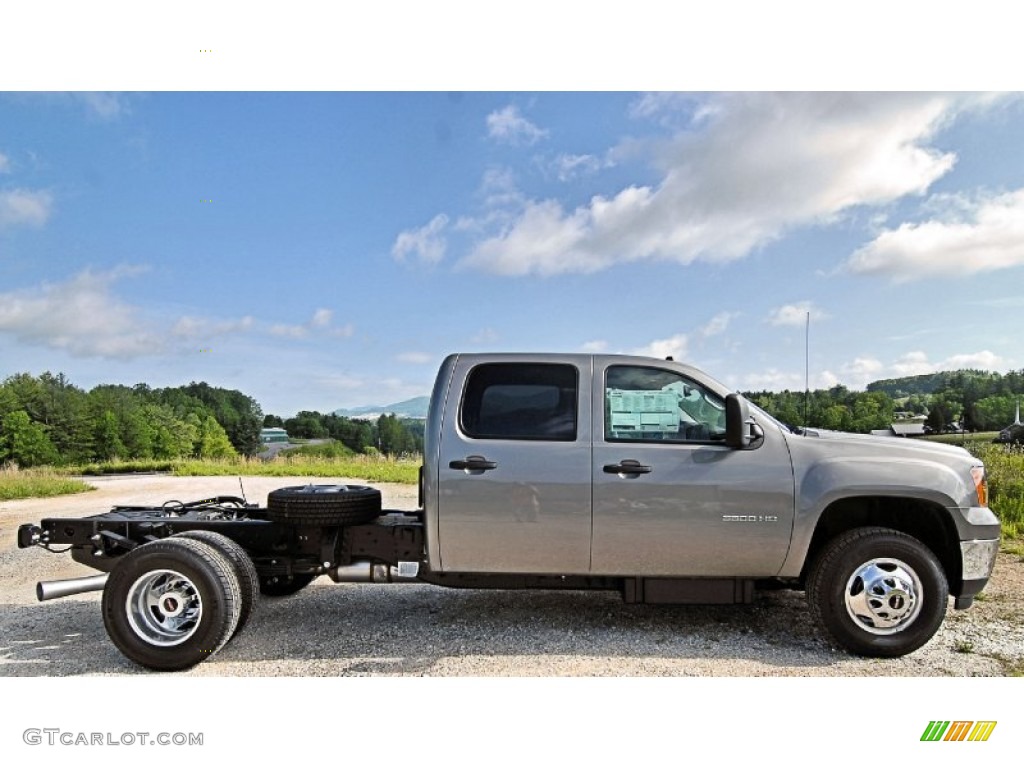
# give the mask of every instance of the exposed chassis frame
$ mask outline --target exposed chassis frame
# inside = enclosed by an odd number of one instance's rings
[[[189,503],[171,501],[159,506],[114,506],[110,512],[82,518],[43,518],[39,525],[28,524],[18,527],[18,547],[38,546],[54,552],[70,552],[74,560],[102,572],[110,572],[121,557],[138,546],[188,531],[205,530],[220,533],[240,545],[254,564],[261,583],[301,576],[330,575],[334,581],[417,581],[454,588],[487,589],[562,589],[618,591],[628,603],[720,604],[752,602],[755,582],[749,579],[660,578],[613,576],[463,573],[432,572],[427,561],[423,511],[386,510],[372,522],[346,526],[312,526],[271,520],[267,509],[233,496],[216,496]],[[415,563],[412,573],[406,568]]]
[[[168,502],[160,506],[132,505],[114,506],[109,512],[82,518],[44,518],[38,525],[26,524],[18,528],[18,548],[37,546],[56,552],[69,552],[75,561],[104,572],[112,571],[119,558],[138,546],[188,531],[205,530],[219,533],[238,543],[253,561],[261,580],[300,575],[320,575],[361,558],[391,566],[403,561],[421,562],[423,558],[423,525],[421,512],[386,511],[372,523],[345,527],[309,526],[271,520],[267,509],[232,496],[216,496],[189,503]]]

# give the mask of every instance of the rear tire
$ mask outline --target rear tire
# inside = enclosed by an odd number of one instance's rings
[[[267,507],[268,517],[271,521],[300,525],[333,526],[354,525],[369,522],[381,514],[381,495],[379,490],[365,486],[351,485],[308,485],[281,488],[269,493]]]
[[[254,610],[260,590],[260,580],[252,560],[241,546],[225,535],[209,530],[194,530],[175,534],[172,538],[190,539],[203,542],[213,547],[232,565],[240,586],[240,616],[233,636],[237,636],[243,629]]]
[[[202,541],[172,537],[139,546],[121,558],[111,572],[102,596],[102,614],[109,637],[127,658],[140,665],[154,670],[171,671],[186,669],[212,656],[228,642],[238,624],[241,607],[241,589],[233,566],[217,549]]]
[[[899,531],[878,527],[863,527],[841,534],[827,544],[811,569],[806,587],[809,606],[822,629],[842,647],[857,655],[887,658],[897,657],[916,651],[933,637],[944,619],[949,593],[945,573],[932,551],[915,538]]]

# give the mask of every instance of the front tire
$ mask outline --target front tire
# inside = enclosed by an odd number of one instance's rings
[[[809,606],[822,629],[842,647],[857,655],[888,658],[903,656],[921,647],[933,637],[944,619],[949,593],[945,573],[932,551],[915,538],[899,531],[878,527],[864,527],[843,533],[827,544],[810,571],[806,587]]]
[[[112,571],[103,592],[102,609],[105,627],[111,640],[127,658],[142,666],[159,671],[173,671],[186,669],[212,656],[228,642],[237,626],[241,609],[241,589],[233,567],[215,548],[204,542],[185,538],[172,537],[140,546],[123,556]]]

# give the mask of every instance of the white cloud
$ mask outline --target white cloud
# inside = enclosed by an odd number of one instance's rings
[[[906,354],[901,357],[890,366],[890,370],[897,377],[912,376],[930,373],[936,370],[935,366],[928,362],[926,353],[919,351],[915,351]]]
[[[309,326],[312,328],[325,328],[330,326],[334,311],[321,308],[316,310],[312,318],[309,322]]]
[[[463,262],[469,266],[508,275],[586,273],[641,260],[724,262],[741,258],[797,227],[828,222],[854,206],[880,206],[910,195],[920,195],[953,167],[956,156],[927,146],[933,134],[959,112],[985,102],[968,97],[931,94],[784,93],[738,93],[708,97],[672,139],[648,146],[662,177],[656,185],[632,185],[611,196],[596,195],[587,203],[568,210],[556,199],[525,201],[515,220],[476,245]]]
[[[111,287],[118,279],[139,273],[139,269],[123,268],[105,272],[84,271],[63,283],[46,283],[35,289],[8,292],[0,294],[0,333],[9,333],[20,343],[42,346],[63,351],[75,357],[129,359],[160,354],[165,351],[165,336],[150,327],[143,319],[139,308],[125,302],[112,293]]]
[[[325,308],[317,308],[310,320],[302,324],[275,324],[270,326],[269,334],[282,338],[299,339],[306,338],[311,332],[316,331],[326,332],[330,336],[346,338],[354,334],[354,327],[350,324],[339,327],[332,327],[333,311]]]
[[[365,378],[346,374],[321,374],[313,377],[313,382],[326,388],[357,389],[366,386],[370,383]]]
[[[678,334],[671,337],[654,341],[643,347],[633,350],[631,354],[659,358],[673,357],[676,361],[685,361],[688,355],[689,341],[687,334]]]
[[[972,353],[955,354],[936,363],[931,363],[926,353],[922,351],[915,351],[905,354],[889,367],[893,375],[898,377],[919,375],[948,370],[970,369],[997,370],[1006,368],[1009,363],[1006,359],[988,350]]]
[[[838,375],[834,374],[830,371],[825,371],[820,378],[828,386],[834,386],[840,384],[855,389],[863,388],[869,383],[884,377],[885,366],[882,362],[872,357],[859,357],[850,362],[843,364]]]
[[[448,217],[444,214],[438,214],[428,224],[418,229],[401,232],[392,247],[392,255],[396,260],[405,262],[409,255],[413,255],[420,261],[427,264],[437,264],[444,258],[447,244],[443,233],[448,224]]]
[[[517,185],[515,172],[511,168],[503,167],[491,167],[486,170],[482,178],[478,194],[483,200],[486,209],[520,208],[525,200]]]
[[[171,335],[188,340],[206,339],[218,336],[248,331],[254,327],[255,321],[252,316],[245,316],[236,320],[217,320],[186,315],[181,317],[170,330]]]
[[[919,223],[904,223],[897,228],[884,231],[871,242],[854,252],[845,265],[846,270],[858,274],[879,274],[900,282],[929,277],[963,277],[977,273],[1024,266],[1024,189],[971,202],[959,197],[942,196],[945,209],[938,217]]]
[[[471,336],[469,342],[474,345],[492,345],[498,342],[501,338],[499,333],[490,327],[485,327]]]
[[[807,322],[807,316],[809,312],[813,321],[827,319],[829,315],[809,301],[803,301],[792,304],[785,305],[772,310],[767,317],[767,322],[774,326],[805,327]]]
[[[732,319],[737,318],[737,313],[723,312],[716,315],[706,324],[698,330],[698,334],[704,338],[708,338],[723,334],[727,329]]]
[[[10,173],[10,162],[8,157],[2,153],[0,153],[0,173]]]
[[[581,351],[588,354],[600,354],[606,352],[609,346],[607,341],[603,340],[592,340],[584,343],[581,347]]]
[[[103,120],[115,120],[130,111],[124,94],[109,92],[77,92],[72,94],[73,98],[84,106],[93,115]]]
[[[514,105],[510,105],[489,114],[486,119],[489,137],[499,142],[514,145],[531,145],[544,138],[548,135],[548,131],[540,128],[521,115],[518,108]]]
[[[1006,359],[987,350],[975,353],[954,355],[946,359],[940,366],[944,369],[971,369],[994,370],[1005,368],[1009,363]]]
[[[745,391],[774,391],[772,392],[803,390],[805,381],[803,375],[789,372],[784,372],[774,368],[769,368],[764,371],[742,377],[742,384],[739,388]]]
[[[589,154],[582,155],[563,153],[556,156],[551,163],[551,167],[559,181],[567,182],[579,177],[592,174],[606,167],[606,163],[602,161],[596,156]]]
[[[272,324],[269,330],[270,334],[282,338],[288,338],[297,339],[304,338],[309,335],[309,328],[304,325]]]
[[[827,387],[841,384],[856,389],[862,388],[873,381],[922,375],[942,371],[965,369],[1000,370],[1008,368],[1008,361],[988,350],[972,353],[952,355],[940,361],[933,363],[924,351],[915,350],[901,356],[888,365],[873,357],[860,357],[839,367],[839,374],[826,370],[821,377]]]
[[[396,359],[400,362],[415,365],[422,365],[430,363],[436,359],[435,356],[427,353],[417,352],[406,352],[398,355]]]
[[[53,203],[52,195],[45,191],[36,191],[21,189],[0,190],[0,229],[20,225],[40,227],[46,223],[51,214]]]

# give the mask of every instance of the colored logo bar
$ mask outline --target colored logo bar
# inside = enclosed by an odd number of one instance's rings
[[[988,741],[998,721],[930,721],[921,737],[920,741]]]

